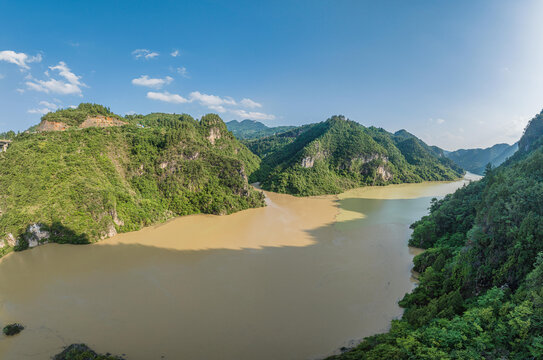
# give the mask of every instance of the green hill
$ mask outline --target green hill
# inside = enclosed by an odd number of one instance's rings
[[[342,116],[335,116],[323,122],[299,127],[277,135],[245,142],[250,150],[262,157],[261,167],[251,176],[251,181],[260,181],[263,189],[302,196],[338,193],[349,188],[366,185],[379,185],[392,183],[419,182],[427,180],[452,180],[460,177],[464,171],[449,160],[438,154],[423,142],[405,131],[397,135],[375,127],[367,128]]]
[[[497,144],[491,147],[483,149],[479,148],[475,149],[461,149],[451,152],[445,153],[445,156],[453,161],[460,166],[469,171],[476,174],[483,175],[485,170],[486,165],[490,163],[493,167],[497,167],[514,154],[518,149],[518,143],[511,145],[503,143],[504,144]]]
[[[263,195],[248,186],[247,175],[258,168],[260,160],[232,135],[217,115],[209,114],[198,121],[187,115],[155,114],[122,118],[113,114],[106,115],[122,120],[126,125],[121,126],[76,128],[92,114],[77,112],[77,116],[68,118],[68,130],[20,134],[14,138],[7,151],[0,153],[0,249],[2,254],[13,248],[16,240],[20,249],[45,241],[57,242],[86,243],[121,232],[136,230],[144,226],[176,216],[198,213],[226,214],[251,207],[263,206]],[[65,120],[66,109],[45,116],[45,120],[54,118],[56,123]]]
[[[531,121],[519,143],[519,151],[496,169],[488,168],[482,181],[474,182],[441,200],[433,200],[429,215],[414,223],[410,245],[427,249],[414,259],[415,270],[420,273],[418,286],[399,303],[405,310],[402,319],[393,321],[389,332],[367,338],[356,348],[331,358],[341,359],[543,359],[543,111]]]
[[[228,130],[232,132],[238,139],[252,139],[264,137],[274,135],[294,128],[294,126],[287,126],[269,127],[262,123],[254,120],[250,120],[246,119],[241,121],[233,120],[226,123]]]

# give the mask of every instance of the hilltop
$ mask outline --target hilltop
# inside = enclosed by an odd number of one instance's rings
[[[356,122],[346,119],[342,116],[335,116],[321,123],[306,125],[273,136],[244,142],[249,148],[263,159],[258,171],[253,174],[250,181],[259,181],[264,189],[268,190],[305,196],[310,195],[338,193],[352,187],[368,185],[381,185],[395,183],[417,182],[435,180],[453,180],[462,176],[463,170],[443,155],[438,148],[431,148],[419,139],[405,131],[392,134],[383,129],[371,127],[367,128]]]
[[[246,119],[241,121],[233,120],[226,123],[228,130],[232,132],[238,139],[251,139],[264,137],[274,135],[294,128],[294,126],[286,126],[270,127],[260,122],[254,120],[250,120]]]
[[[0,250],[2,254],[15,248],[20,250],[43,242],[86,243],[114,235],[118,232],[132,231],[175,216],[199,213],[226,214],[252,207],[264,206],[263,195],[250,187],[247,181],[247,176],[258,168],[260,160],[233,136],[219,117],[213,114],[204,115],[199,122],[188,115],[154,113],[123,118],[104,110],[108,108],[83,104],[76,109],[63,110],[43,116],[42,125],[45,121],[65,124],[63,131],[47,131],[20,134],[14,137],[8,151],[0,153]],[[113,119],[124,125],[105,127],[95,126],[81,127],[88,119],[97,116]]]

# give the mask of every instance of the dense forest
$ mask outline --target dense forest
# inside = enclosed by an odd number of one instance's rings
[[[199,122],[188,115],[156,114],[124,118],[127,125],[102,128],[94,127],[20,134],[15,137],[7,152],[0,153],[0,256],[13,249],[20,250],[43,241],[66,243],[86,243],[121,232],[130,231],[176,216],[198,213],[225,214],[252,207],[264,206],[263,195],[248,185],[247,176],[258,168],[260,160],[228,132],[222,120],[215,114],[204,115]],[[99,106],[88,104],[75,109],[61,110],[54,115],[48,114],[43,118],[62,122],[68,113],[68,120],[76,124],[82,121],[81,109],[90,108],[90,117]]]
[[[483,175],[487,164],[491,164],[494,168],[500,165],[504,162],[516,152],[518,148],[518,143],[511,145],[503,143],[501,144],[497,144],[491,147],[483,149],[479,148],[475,149],[461,149],[450,152],[445,152],[444,155],[466,170],[476,174]]]
[[[444,156],[441,149],[429,146],[405,130],[392,134],[383,129],[371,127],[367,128],[356,122],[348,120],[341,116],[335,116],[321,123],[306,125],[269,137],[244,141],[248,148],[262,158],[261,166],[251,177],[250,181],[259,181],[264,189],[301,196],[338,193],[357,186],[441,180],[451,180],[459,178],[463,172],[461,168]]]
[[[519,144],[519,151],[498,168],[487,167],[484,179],[466,186],[440,200],[432,200],[429,215],[414,223],[410,245],[427,249],[414,259],[415,268],[420,274],[420,282],[413,292],[406,295],[399,304],[406,309],[402,319],[393,321],[389,332],[366,338],[358,347],[330,359],[543,359],[543,112],[531,120]]]
[[[294,126],[287,126],[269,127],[262,123],[254,120],[249,120],[247,119],[242,121],[233,120],[226,123],[228,130],[232,132],[234,136],[240,139],[250,139],[259,138],[263,137],[270,136],[281,133],[294,128]]]

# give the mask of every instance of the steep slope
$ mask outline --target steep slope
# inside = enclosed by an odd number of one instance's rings
[[[460,149],[452,152],[448,152],[444,155],[460,166],[469,171],[476,174],[483,175],[485,170],[486,165],[490,163],[493,167],[497,167],[514,154],[518,149],[518,143],[511,145],[503,143],[504,144],[497,144],[491,147],[483,149],[479,148],[475,149]]]
[[[124,119],[130,125],[103,128],[93,127],[82,129],[76,127],[65,130],[22,134],[15,137],[7,152],[0,153],[0,251],[4,253],[15,247],[21,249],[46,241],[58,242],[85,243],[126,231],[136,230],[144,226],[176,216],[198,213],[224,214],[263,205],[263,195],[248,186],[247,176],[259,166],[259,159],[235,139],[218,116],[210,113],[198,121],[187,115],[163,114],[152,114],[145,116],[134,116]]]
[[[440,201],[433,199],[429,215],[414,223],[410,245],[425,248],[425,252],[414,258],[415,270],[420,273],[419,286],[399,303],[405,310],[402,320],[393,321],[389,332],[367,338],[357,348],[332,358],[340,359],[543,359],[543,111],[531,121],[519,143],[519,151],[496,169],[488,169],[484,178],[456,191]]]
[[[303,126],[274,136],[246,142],[247,146],[263,159],[259,170],[253,174],[250,181],[260,181],[264,189],[298,195],[310,195],[338,193],[346,189],[362,185],[413,182],[428,180],[451,180],[457,178],[462,174],[462,170],[446,159],[439,157],[421,141],[415,138],[400,139],[382,129],[366,128],[358,123],[348,120],[341,116],[335,116],[324,122]]]
[[[226,123],[228,130],[232,132],[236,138],[241,139],[252,139],[275,135],[294,128],[294,126],[287,126],[269,127],[262,123],[254,120],[250,120],[246,119],[241,121],[233,120]]]

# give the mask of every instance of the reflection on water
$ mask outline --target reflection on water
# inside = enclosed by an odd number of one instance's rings
[[[10,338],[0,337],[0,359],[46,359],[70,343],[85,342],[100,352],[124,353],[131,359],[291,359],[316,358],[328,354],[353,339],[358,339],[387,329],[390,320],[402,314],[396,302],[414,286],[410,271],[413,252],[406,245],[410,233],[409,224],[426,213],[431,197],[443,195],[461,186],[463,182],[404,185],[353,190],[338,197],[299,198],[268,193],[269,206],[220,217],[203,215],[184,217],[137,232],[123,234],[90,246],[78,246],[50,244],[28,251],[7,256],[0,261],[0,323],[21,322],[27,327],[20,335]]]

